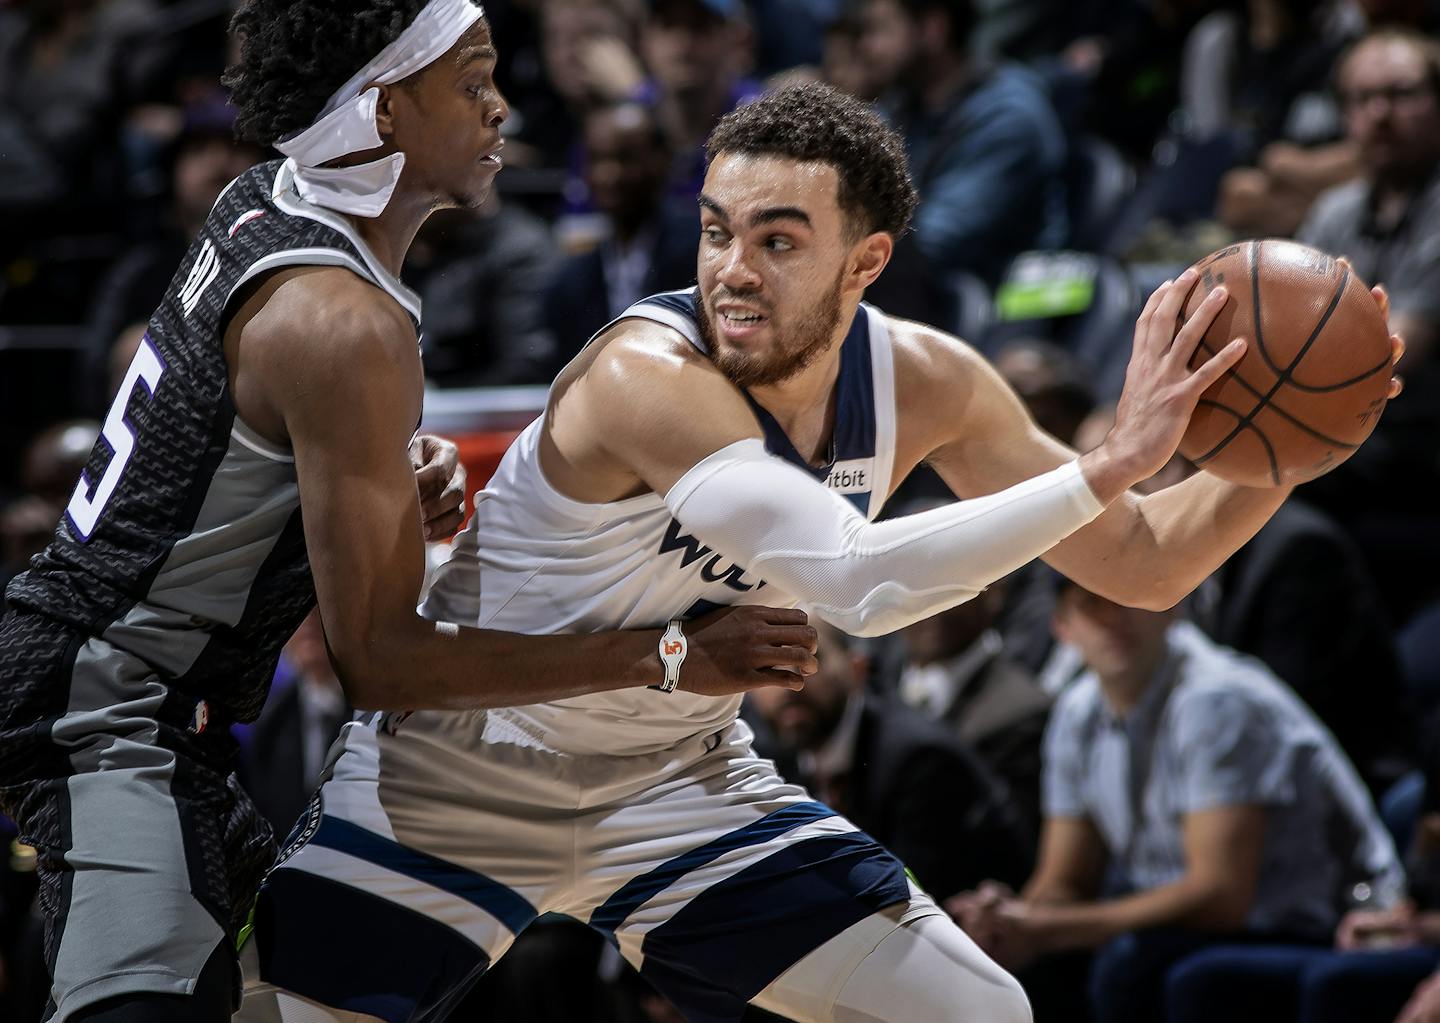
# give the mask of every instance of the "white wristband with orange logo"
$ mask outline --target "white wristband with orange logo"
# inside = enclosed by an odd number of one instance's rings
[[[665,679],[657,688],[666,693],[674,692],[678,685],[681,667],[688,652],[688,643],[683,633],[680,619],[672,619],[669,624],[659,643],[659,655],[665,670]]]

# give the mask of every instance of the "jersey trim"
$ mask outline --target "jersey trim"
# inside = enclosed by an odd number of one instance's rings
[[[361,263],[344,250],[325,247],[304,247],[278,251],[255,261],[235,282],[225,300],[226,307],[244,284],[262,274],[287,266],[325,265],[342,267],[350,270],[368,282],[377,286],[381,286]]]
[[[293,455],[282,450],[264,438],[242,421],[237,414],[232,423],[231,435],[240,444],[254,453],[271,460],[283,463],[294,463],[295,459]]]
[[[890,496],[897,436],[897,400],[895,384],[893,338],[884,313],[862,302],[861,308],[868,314],[872,378],[875,481],[871,491],[870,518],[875,519]]]
[[[708,349],[701,338],[695,316],[694,298],[696,289],[690,288],[649,296],[634,303],[594,333],[587,342],[587,346],[615,325],[626,319],[638,318],[660,323],[677,331],[693,346],[703,353],[708,354]]]
[[[272,192],[272,200],[283,212],[322,223],[344,236],[359,252],[376,283],[402,305],[417,323],[421,320],[421,301],[418,295],[406,286],[383,266],[345,218],[299,199],[293,192],[293,172],[289,169],[287,160],[278,169]]]

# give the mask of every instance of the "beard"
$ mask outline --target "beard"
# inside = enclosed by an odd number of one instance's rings
[[[840,322],[842,268],[829,291],[798,319],[793,329],[783,333],[777,332],[773,350],[764,352],[741,352],[719,344],[713,324],[713,305],[708,299],[703,304],[703,314],[699,319],[700,332],[713,362],[734,385],[742,389],[767,386],[789,379],[812,364],[834,344],[834,331]]]

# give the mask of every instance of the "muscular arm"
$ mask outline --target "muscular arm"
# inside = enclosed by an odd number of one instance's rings
[[[881,523],[869,523],[838,495],[797,468],[765,453],[754,417],[738,391],[704,357],[662,328],[620,325],[578,379],[561,382],[549,433],[554,445],[546,470],[553,480],[585,485],[609,478],[615,493],[571,492],[586,500],[609,499],[643,486],[663,495],[673,514],[703,541],[851,633],[869,636],[887,632],[958,603],[1042,552],[1101,509],[1075,465],[987,498]]]
[[[366,709],[462,709],[522,704],[655,683],[663,676],[655,651],[658,631],[576,636],[532,636],[464,628],[422,619],[415,611],[425,564],[420,506],[408,446],[420,413],[422,380],[414,333],[404,315],[362,282],[339,270],[299,274],[269,285],[235,318],[239,334],[235,367],[237,407],[278,425],[294,452],[307,545],[323,622],[339,676],[353,704]],[[774,681],[757,670],[755,685]]]
[[[1202,472],[1177,485],[1143,497],[1127,491],[1114,500],[1101,515],[1043,554],[1044,560],[1085,588],[1122,604],[1159,610],[1173,606],[1254,535],[1288,496],[1289,488],[1255,489],[1231,484]],[[958,497],[968,498],[1001,490],[1074,459],[1075,453],[1037,426],[1013,391],[983,359],[953,339],[937,335],[926,338],[925,377],[914,382],[927,393],[937,390],[933,381],[964,381],[968,400],[961,417],[934,416],[946,433],[927,460]],[[934,408],[954,407],[940,404],[946,397],[936,394]]]

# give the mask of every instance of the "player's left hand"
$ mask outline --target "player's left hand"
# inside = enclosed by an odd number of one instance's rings
[[[449,539],[460,526],[465,514],[466,472],[458,457],[458,449],[454,443],[433,435],[418,435],[410,445],[410,456],[415,469],[416,483],[421,505],[425,540],[431,542]]]
[[[1383,285],[1377,285],[1371,288],[1371,295],[1379,308],[1382,316],[1388,325],[1390,316],[1390,302],[1388,294]],[[1392,334],[1390,338],[1392,353],[1392,368],[1399,363],[1405,352],[1405,342],[1399,334]],[[1403,389],[1403,377],[1391,376],[1389,398],[1393,399],[1399,395]],[[1348,261],[1341,257],[1340,262],[1348,266]]]

